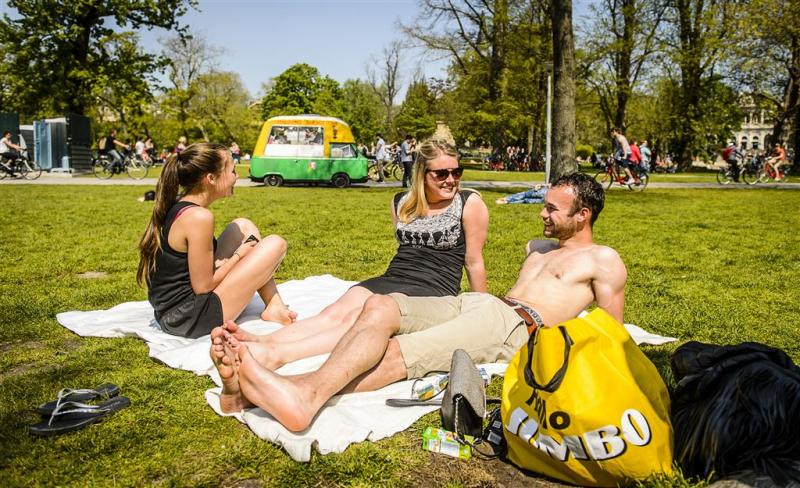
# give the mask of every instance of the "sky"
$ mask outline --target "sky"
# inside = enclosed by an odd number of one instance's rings
[[[366,67],[371,57],[380,58],[384,46],[402,37],[397,21],[412,22],[417,12],[417,0],[349,0],[345,1],[299,0],[291,1],[269,0],[200,0],[199,11],[191,10],[183,17],[183,23],[202,33],[210,44],[223,48],[225,52],[219,59],[218,69],[238,72],[252,96],[256,96],[261,90],[261,85],[271,78],[275,77],[294,64],[304,62],[316,67],[320,72],[341,82],[353,78],[366,79]],[[163,31],[141,32],[143,46],[150,50],[159,50],[158,40],[168,34]],[[426,76],[442,76],[445,62],[441,61],[422,62],[420,68]],[[409,74],[417,70],[421,56],[421,52],[408,52],[403,60],[403,70]]]
[[[398,22],[411,23],[418,13],[418,0],[200,0],[198,10],[190,9],[182,19],[182,23],[203,34],[210,45],[225,49],[216,66],[218,70],[238,72],[252,97],[261,94],[263,84],[296,63],[304,62],[316,67],[320,72],[341,82],[355,78],[366,79],[366,68],[371,58],[380,59],[383,48],[393,41],[403,39]],[[403,94],[411,76],[418,71],[428,77],[441,77],[445,75],[446,61],[426,54],[421,50],[407,50],[401,60]],[[149,51],[160,51],[159,39],[170,36],[169,32],[162,30],[141,30],[140,34],[142,46]],[[575,23],[579,22],[589,0],[574,0]],[[0,0],[0,14],[7,13],[14,16],[4,0]]]

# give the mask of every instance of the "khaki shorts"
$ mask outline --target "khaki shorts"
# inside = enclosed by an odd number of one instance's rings
[[[399,294],[389,294],[398,304],[401,316],[400,330],[395,337],[399,345],[407,371],[408,378],[418,378],[430,373],[449,370],[454,349],[464,349],[477,364],[501,361],[509,361],[528,339],[527,329],[524,322],[513,309],[494,296],[482,293],[465,293],[455,297],[410,297]]]

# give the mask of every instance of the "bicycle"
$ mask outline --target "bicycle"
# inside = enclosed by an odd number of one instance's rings
[[[394,159],[389,162],[384,161],[383,166],[384,180],[390,178],[390,177],[396,180],[402,180],[403,174],[403,167]],[[373,181],[379,181],[380,179],[378,173],[378,164],[374,158],[370,158],[370,162],[368,164],[368,178]]]
[[[785,164],[776,169],[770,160],[765,160],[757,176],[758,181],[762,183],[766,183],[771,179],[777,182],[788,182],[789,178],[788,172],[791,165],[787,165]]]
[[[634,182],[630,184],[627,183],[627,177],[624,172],[620,171],[617,167],[613,158],[608,158],[605,169],[600,171],[595,174],[594,178],[603,188],[610,189],[615,183],[623,186],[627,186],[629,190],[643,191],[646,187],[649,181],[649,174],[637,166],[631,166],[631,173],[633,176]]]
[[[121,162],[112,160],[107,154],[103,154],[92,160],[92,171],[95,176],[100,179],[108,179],[117,174],[121,174],[124,170],[131,179],[141,180],[146,177],[150,167],[144,163],[140,156],[132,152],[128,152],[123,157]]]
[[[3,179],[7,177],[20,178],[24,178],[30,180],[34,180],[40,177],[42,173],[42,168],[35,161],[31,160],[23,153],[19,153],[13,158],[3,158],[4,165],[0,165],[0,179]]]
[[[739,175],[746,184],[751,185],[758,182],[758,169],[760,165],[756,160],[751,160],[750,163],[743,164]],[[721,167],[716,176],[718,184],[725,185],[736,182],[734,178],[733,165],[725,162],[725,166]]]

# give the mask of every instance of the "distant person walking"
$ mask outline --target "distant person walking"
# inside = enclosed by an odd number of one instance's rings
[[[187,140],[185,136],[180,136],[178,142],[177,146],[175,148],[175,153],[179,155],[182,151],[186,149],[187,145]]]
[[[403,168],[403,176],[402,187],[407,188],[411,181],[411,177],[413,162],[413,153],[414,149],[413,138],[410,134],[405,136],[405,139],[400,147],[400,155]]]
[[[386,144],[380,133],[376,135],[377,138],[375,146],[374,154],[376,162],[378,177],[378,182],[384,182],[384,175],[383,164],[386,157]]]
[[[240,148],[236,142],[234,141],[231,145],[229,149],[230,149],[233,160],[235,164],[239,164],[241,159],[241,152]]]

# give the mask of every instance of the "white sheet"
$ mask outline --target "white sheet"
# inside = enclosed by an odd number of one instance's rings
[[[367,440],[375,441],[392,435],[407,428],[423,415],[438,408],[430,406],[400,408],[386,407],[385,400],[389,398],[409,398],[412,381],[405,381],[388,386],[376,392],[359,393],[336,396],[329,401],[306,431],[296,434],[285,429],[266,412],[256,408],[232,415],[246,424],[258,436],[282,446],[294,460],[309,462],[312,447],[322,454],[341,452],[352,443]],[[150,356],[171,367],[210,376],[217,385],[222,385],[209,355],[210,341],[208,335],[197,339],[180,338],[163,333],[153,318],[152,307],[145,301],[125,303],[106,310],[82,312],[76,311],[61,313],[56,316],[59,323],[81,336],[110,337],[139,337],[148,343]],[[280,294],[301,319],[317,314],[320,310],[343,294],[354,283],[341,280],[330,275],[323,275],[282,283],[279,287]],[[266,333],[279,329],[280,325],[260,320],[259,315],[263,308],[263,302],[256,294],[237,322],[244,328],[255,333]],[[292,374],[314,370],[323,363],[327,355],[321,355],[290,363],[277,371],[281,373]],[[677,340],[648,333],[633,325],[625,324],[636,343],[660,344]],[[220,415],[219,400],[220,387],[205,391],[206,402]],[[490,374],[502,376],[506,368],[506,363],[483,365]]]

